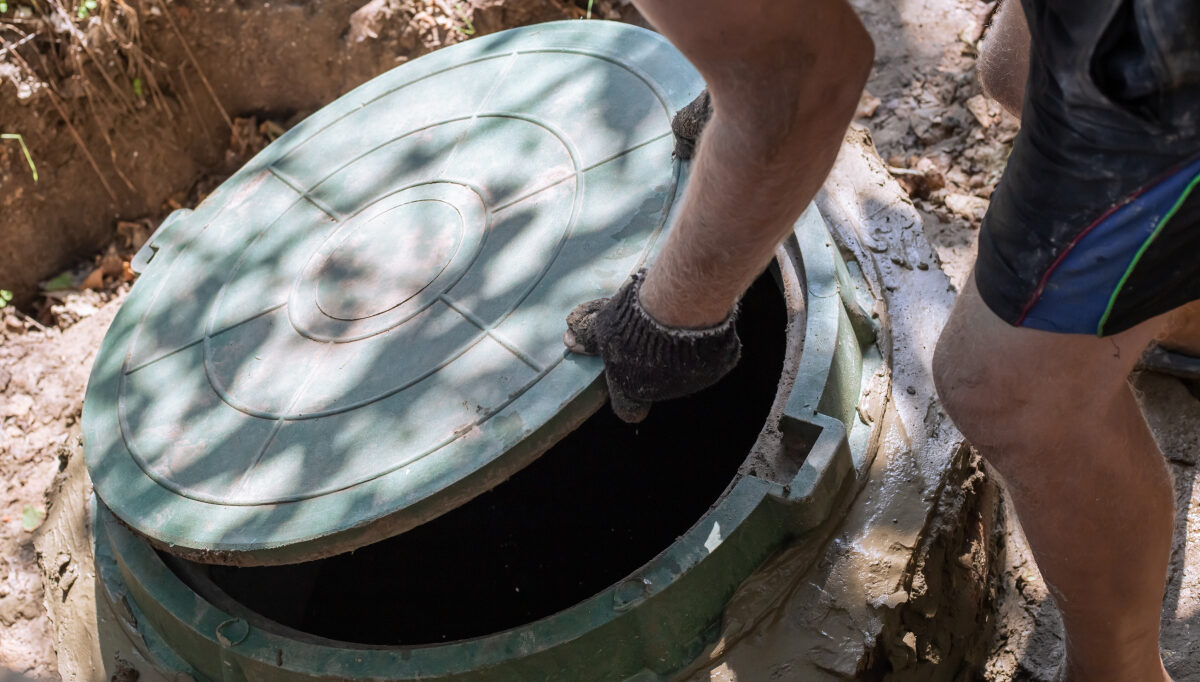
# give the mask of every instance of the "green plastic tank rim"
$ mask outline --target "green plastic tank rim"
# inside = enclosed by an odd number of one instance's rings
[[[862,365],[864,354],[878,358],[873,348],[862,349],[845,308],[837,277],[839,255],[819,214],[811,208],[796,225],[795,236],[784,247],[793,256],[780,266],[801,279],[807,311],[801,370],[810,381],[797,382],[783,425],[794,447],[807,449],[804,464],[790,485],[784,486],[743,475],[720,502],[665,551],[626,579],[574,607],[519,628],[476,639],[431,646],[383,648],[296,640],[253,625],[204,601],[178,578],[146,543],[136,538],[102,510],[95,526],[97,549],[115,557],[120,575],[102,574],[111,591],[130,593],[142,614],[137,626],[149,640],[168,643],[177,659],[187,661],[197,679],[298,680],[306,679],[467,680],[662,680],[691,663],[715,635],[726,602],[738,585],[777,549],[822,522],[867,458],[861,451],[868,439],[847,436],[867,428],[856,415],[847,420],[821,412],[820,405],[841,403],[843,395],[860,395],[878,360]],[[860,372],[834,371],[834,365],[858,358]]]

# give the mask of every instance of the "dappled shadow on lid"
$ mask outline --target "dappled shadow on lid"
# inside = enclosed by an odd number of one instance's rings
[[[775,396],[785,353],[787,310],[781,293],[769,275],[761,278],[745,297],[739,331],[744,344],[742,364],[719,384],[693,397],[656,405],[647,421],[639,425],[623,424],[605,407],[539,459],[504,484],[433,521],[388,540],[321,561],[271,568],[236,568],[193,564],[180,571],[199,593],[242,612],[250,621],[273,620],[278,624],[324,638],[370,645],[427,644],[481,636],[528,623],[570,607],[634,572],[674,542],[714,504],[734,480],[764,425]],[[179,570],[180,559],[164,557]]]
[[[661,243],[686,170],[671,158],[670,116],[702,87],[697,73],[662,37],[618,25],[565,23],[473,40],[424,57],[368,83],[290,130],[158,240],[159,248],[112,328],[92,376],[84,417],[88,463],[98,494],[116,515],[159,548],[202,561],[243,565],[287,563],[340,553],[419,525],[513,474],[598,404],[598,361],[566,355],[560,341],[565,316],[577,303],[612,292],[652,257]]]

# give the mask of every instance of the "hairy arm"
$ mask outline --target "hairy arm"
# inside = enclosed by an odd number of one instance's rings
[[[672,327],[699,328],[719,324],[766,265],[827,176],[854,112],[873,61],[873,44],[847,0],[635,0],[636,7],[698,68],[708,85],[715,110],[697,149],[691,178],[676,225],[641,289],[641,305],[657,321]]]

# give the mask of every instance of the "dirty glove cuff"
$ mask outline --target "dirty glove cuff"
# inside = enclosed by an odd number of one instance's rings
[[[640,290],[646,276],[644,270],[633,275],[630,281],[611,298],[596,299],[577,306],[567,318],[568,330],[573,339],[567,342],[579,352],[601,356],[604,361],[611,406],[618,417],[627,422],[636,423],[645,419],[653,402],[681,397],[697,392],[715,383],[733,368],[740,358],[741,344],[736,332],[736,309],[720,324],[704,329],[678,329],[661,324],[646,312],[640,303]]]
[[[598,348],[605,361],[610,383],[616,382],[629,399],[650,402],[681,397],[701,390],[715,383],[736,365],[740,357],[740,342],[735,329],[736,311],[716,326],[699,330],[668,328],[652,318],[641,306],[639,294],[645,274],[641,270],[599,312],[596,320]]]

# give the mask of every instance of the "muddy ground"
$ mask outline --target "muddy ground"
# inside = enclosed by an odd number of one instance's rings
[[[333,0],[254,3],[145,1],[101,4],[110,12],[134,11],[133,15],[109,16],[116,34],[89,20],[0,14],[0,51],[31,33],[37,37],[0,57],[0,132],[19,132],[30,146],[41,178],[35,183],[20,149],[10,141],[0,144],[0,211],[7,229],[0,241],[0,288],[14,290],[23,312],[0,311],[0,481],[6,491],[0,509],[0,665],[37,679],[58,679],[30,530],[42,522],[45,491],[58,469],[60,448],[78,419],[90,361],[129,284],[123,263],[168,210],[195,202],[277,132],[371,75],[442,45],[514,25],[580,15],[580,4],[555,0],[472,0],[466,3],[414,0]],[[979,222],[1018,125],[981,93],[974,70],[978,44],[996,4],[977,0],[854,0],[877,43],[877,61],[858,117],[924,217],[924,229],[952,282],[961,287],[974,255]],[[1164,616],[1168,666],[1178,680],[1200,681],[1200,652],[1188,629],[1200,623],[1200,489],[1196,474],[1200,404],[1175,380],[1143,376],[1137,383],[1177,479],[1178,528]],[[1061,626],[1018,529],[1011,521],[1006,533],[1007,558],[999,588],[998,629],[982,680],[1050,680],[1061,656]],[[596,15],[638,20],[623,2],[597,2]],[[67,289],[47,294],[41,283],[69,270]],[[75,33],[94,41],[95,59]]]

